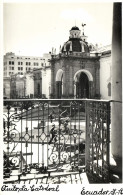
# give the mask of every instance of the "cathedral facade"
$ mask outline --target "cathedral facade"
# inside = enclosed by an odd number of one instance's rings
[[[81,32],[78,27],[75,26],[71,28],[70,33],[69,40],[61,47],[60,45],[60,51],[58,55],[52,54],[51,63],[51,98],[59,99],[62,98],[91,98],[89,99],[98,98],[100,97],[100,58],[97,53],[90,52],[94,49],[93,46],[88,44],[87,42],[87,38],[84,34],[84,31],[82,35],[81,36]]]

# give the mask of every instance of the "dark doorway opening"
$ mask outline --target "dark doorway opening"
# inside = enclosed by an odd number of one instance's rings
[[[78,82],[76,84],[76,92],[77,98],[89,98],[89,81],[87,75],[85,73],[81,72],[79,78],[78,77]]]
[[[62,73],[61,80],[62,81],[56,81],[56,88],[57,98],[60,99],[62,98],[63,88],[63,81],[62,83],[63,79],[63,75]]]

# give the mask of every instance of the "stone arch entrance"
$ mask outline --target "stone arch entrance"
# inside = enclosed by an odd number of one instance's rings
[[[80,70],[76,72],[74,76],[74,97],[77,98],[91,98],[92,96],[92,86],[93,78],[91,74],[88,70]]]
[[[61,69],[59,69],[56,74],[56,98],[60,99],[62,97],[63,91],[63,70]]]

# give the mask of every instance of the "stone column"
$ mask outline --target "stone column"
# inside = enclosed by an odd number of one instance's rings
[[[122,176],[121,172],[122,174],[122,103],[121,105],[122,97],[122,32],[121,25],[122,27],[121,18],[122,14],[120,13],[122,12],[121,7],[121,3],[114,3],[113,10],[113,25],[112,44],[112,71],[111,69],[112,75],[112,88],[111,86],[112,99],[113,101],[111,107],[111,149],[113,157],[116,163],[115,171],[120,177]]]
[[[55,78],[54,69],[54,65],[55,64],[51,63],[51,95],[53,95],[49,98],[52,98],[50,99],[55,98],[56,94],[55,93],[55,81],[54,76]]]
[[[89,81],[89,98],[90,100],[93,96],[92,95],[92,89],[93,85],[92,87],[93,83],[92,81]]]
[[[55,98],[57,98],[58,100],[59,96],[59,81],[56,81],[56,88],[55,92],[56,90]]]
[[[76,99],[76,83],[74,81],[74,99]]]
[[[65,79],[66,75],[65,68],[63,68],[63,78],[62,82],[63,88],[62,94],[63,98],[65,97],[66,89],[66,77]]]
[[[77,80],[76,85],[76,98],[79,98],[79,82]]]
[[[72,70],[72,66],[70,66],[69,71],[69,92],[70,98],[74,96],[73,91],[73,79]]]
[[[69,84],[69,76],[68,69],[68,65],[66,65],[63,69],[63,91],[62,98],[65,99],[63,98],[68,98],[69,90],[69,86],[68,88]],[[65,61],[64,63],[66,63]]]

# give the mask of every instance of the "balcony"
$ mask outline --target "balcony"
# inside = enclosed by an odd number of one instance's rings
[[[4,162],[3,173],[4,183],[22,183],[27,184],[36,183],[49,183],[53,184],[68,183],[110,183],[110,177],[109,167],[110,163],[110,146],[110,101],[92,100],[83,99],[81,100],[57,100],[27,99],[19,100],[4,100],[3,132],[4,144]]]

